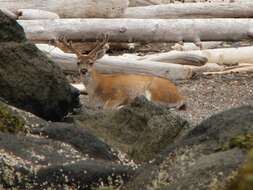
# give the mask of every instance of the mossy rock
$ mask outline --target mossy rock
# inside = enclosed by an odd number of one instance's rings
[[[243,134],[237,135],[229,140],[222,148],[222,150],[227,150],[233,148],[237,148],[235,147],[248,150],[252,148],[253,148],[253,133],[245,133],[247,134]]]
[[[249,156],[247,161],[246,162],[242,167],[238,173],[238,174],[233,180],[225,189],[228,190],[252,190],[253,188],[253,149],[251,149],[250,153],[249,151]]]
[[[3,132],[16,133],[21,132],[25,132],[25,124],[24,120],[17,115],[12,112],[7,106],[1,103],[0,104],[0,131]]]

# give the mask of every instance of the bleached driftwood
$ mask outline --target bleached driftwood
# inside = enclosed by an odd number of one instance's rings
[[[163,63],[151,61],[139,61],[132,59],[123,58],[119,58],[116,56],[105,56],[94,64],[97,71],[102,73],[109,74],[116,73],[139,74],[155,76],[161,77],[173,80],[183,79],[187,79],[191,78],[192,74],[191,68],[182,65],[174,64]],[[46,55],[60,66],[65,73],[71,73],[76,74],[78,73],[77,60],[76,54],[65,53],[56,48],[51,49],[47,49],[53,46],[37,45],[38,48],[43,51]]]
[[[78,89],[81,94],[85,94],[85,95],[89,94],[87,92],[86,86],[85,88],[84,84],[80,83],[75,84],[73,83],[70,84],[75,88]]]
[[[27,38],[34,41],[46,41],[59,38],[64,35],[67,39],[77,41],[95,41],[100,33],[104,33],[108,34],[111,42],[171,42],[188,41],[192,42],[207,41],[238,41],[244,39],[251,39],[253,35],[253,19],[171,19],[56,19],[54,20],[19,20],[18,23],[24,28]]]
[[[111,74],[114,73],[140,74],[154,76],[166,78],[172,80],[186,79],[190,79],[192,76],[192,70],[189,68],[185,66],[171,63],[170,64],[150,61],[140,61],[124,59],[123,59],[107,56],[97,61],[95,65],[96,70],[101,73]]]
[[[196,44],[192,43],[185,43],[182,45],[178,43],[176,43],[172,48],[173,50],[182,51],[199,50],[200,50],[200,46],[199,48]],[[217,48],[223,45],[224,42],[215,41],[211,41],[209,42],[204,42],[202,43],[202,47],[203,51],[205,49],[212,49]]]
[[[156,5],[163,3],[163,0],[129,0],[129,6],[132,7],[141,6]]]
[[[18,17],[18,19],[23,20],[31,20],[48,19],[58,19],[60,18],[57,14],[52,12],[46,11],[35,9],[20,9],[17,11]]]
[[[36,9],[48,11],[56,13],[62,18],[88,18],[92,17],[103,18],[109,18],[118,17],[122,15],[124,11],[128,6],[128,0],[70,0],[15,0],[0,0],[0,7],[7,9],[13,12],[17,12],[20,9]]]
[[[200,67],[189,66],[192,70],[193,73],[196,74],[200,75],[207,72],[219,72],[224,70],[225,68],[225,66],[216,64],[217,63],[208,63]]]
[[[252,73],[253,71],[253,65],[246,65],[242,66],[238,66],[233,68],[228,68],[221,71],[217,71],[203,72],[204,75],[220,75],[224,74],[239,73]]]
[[[181,51],[173,51],[166,53],[162,53],[150,55],[145,56],[140,59],[144,60],[143,59],[147,60],[154,61],[166,62],[168,56],[169,59],[172,55],[177,56],[181,56],[191,54],[201,56],[207,58],[208,62],[211,63],[216,63],[220,64],[233,65],[237,63],[253,63],[253,46],[248,46],[250,47],[230,48],[211,49],[207,50],[196,50],[183,52]]]
[[[4,8],[0,7],[0,11],[1,11],[6,15],[11,18],[16,20],[18,18],[17,14],[16,14],[9,10]]]
[[[253,2],[249,3],[194,3],[174,4],[170,4],[154,5],[142,7],[132,7],[127,9],[125,13],[122,17],[127,18],[141,18],[145,19],[158,18],[162,19],[183,18],[189,18],[187,19],[194,18],[253,18]]]

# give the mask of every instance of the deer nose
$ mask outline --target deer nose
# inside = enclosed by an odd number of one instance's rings
[[[87,69],[83,68],[79,71],[83,74],[85,74],[89,71]]]

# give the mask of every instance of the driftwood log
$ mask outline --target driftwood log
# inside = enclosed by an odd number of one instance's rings
[[[158,61],[163,62],[168,62],[165,60],[170,60],[172,56],[180,56],[178,57],[185,55],[195,55],[199,56],[204,57],[208,60],[207,62],[211,63],[215,63],[229,65],[233,65],[239,63],[249,63],[253,64],[253,46],[248,46],[250,47],[229,48],[211,49],[206,50],[202,50],[184,51],[186,52],[178,51],[173,51],[166,53],[160,53],[151,55],[143,56],[140,60]]]
[[[165,63],[150,61],[145,61],[147,60],[141,61],[121,57],[113,56],[105,56],[99,60],[95,63],[95,67],[98,72],[108,74],[116,73],[139,74],[148,75],[166,78],[172,80],[184,79],[188,79],[192,77],[192,72],[191,68],[186,66],[170,63]],[[50,45],[49,47],[53,49],[48,49],[48,47],[44,45],[36,45],[41,50],[51,59],[59,65],[66,74],[77,74],[78,72],[77,62],[77,58],[75,54],[65,53],[57,48],[52,48]]]
[[[20,9],[36,9],[48,11],[53,12],[57,14],[62,18],[88,18],[92,17],[103,18],[109,18],[118,17],[122,15],[124,11],[128,6],[128,0],[70,0],[15,0],[0,0],[0,8],[7,9],[13,12],[17,12]]]
[[[18,19],[23,20],[31,20],[48,19],[58,19],[60,18],[57,14],[52,12],[46,11],[35,9],[20,9],[17,11]]]
[[[196,45],[197,44],[191,43],[187,43],[181,44],[177,43],[172,46],[172,48],[173,50],[182,51],[199,50],[202,49]],[[224,43],[225,42],[215,41],[205,41],[207,42],[202,42],[202,47],[203,51],[205,49],[212,49],[221,47]]]
[[[125,13],[122,17],[127,18],[141,18],[145,19],[158,18],[163,19],[184,18],[188,18],[186,19],[193,18],[253,18],[253,2],[249,3],[194,3],[174,4],[170,4],[154,5],[142,7],[131,7],[127,9]]]
[[[95,41],[101,33],[108,33],[111,42],[175,42],[186,41],[199,43],[200,41],[238,41],[244,39],[251,39],[253,36],[253,19],[174,19],[56,19],[54,20],[18,20],[19,24],[24,28],[27,38],[33,41],[47,41],[64,36],[69,40],[78,41]]]

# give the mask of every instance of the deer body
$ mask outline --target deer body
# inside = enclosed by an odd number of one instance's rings
[[[163,78],[143,75],[129,74],[105,74],[99,73],[96,69],[94,65],[95,61],[102,58],[108,48],[109,48],[107,43],[108,39],[107,35],[102,42],[97,42],[97,45],[89,54],[85,55],[81,53],[72,46],[71,43],[67,43],[64,39],[62,42],[64,46],[68,48],[76,54],[79,60],[78,64],[80,75],[82,75],[83,81],[87,89],[90,101],[93,106],[101,106],[106,109],[111,108],[116,108],[120,106],[124,105],[128,103],[136,97],[143,95],[149,100],[160,104],[164,104],[168,106],[180,109],[185,107],[185,99],[181,96],[176,87],[172,82],[168,80]]]
[[[93,69],[90,80],[87,85],[87,89],[90,101],[94,105],[101,105],[105,108],[116,108],[119,106],[124,105],[128,103],[136,97],[143,95],[149,100],[160,104],[164,104],[170,107],[180,108],[185,104],[185,100],[179,93],[176,87],[173,83],[166,79],[155,77],[142,75],[126,74],[101,74]]]

